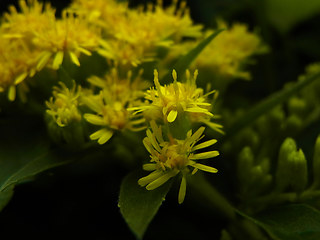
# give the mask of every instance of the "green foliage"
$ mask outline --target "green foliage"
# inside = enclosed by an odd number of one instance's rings
[[[169,182],[158,188],[154,190],[149,191],[144,188],[140,187],[137,183],[138,179],[141,177],[142,173],[141,171],[134,171],[126,176],[123,180],[120,189],[119,201],[118,205],[121,213],[131,230],[135,235],[138,239],[142,239],[145,232],[148,226],[153,218],[156,214],[163,201],[164,201],[168,191],[170,190],[171,183]]]
[[[239,214],[253,222],[258,225],[266,231],[273,239],[278,240],[312,240],[320,238],[320,212],[317,210],[307,205],[301,204],[293,204],[291,205],[281,206],[269,209],[253,217],[250,217],[243,213],[239,212]]]
[[[240,130],[253,123],[256,119],[269,111],[273,108],[282,103],[295,94],[302,90],[302,89],[320,78],[320,71],[313,74],[300,81],[299,81],[284,89],[271,95],[256,105],[251,109],[240,117],[234,121],[234,123],[230,128],[226,130],[228,136],[236,134]]]
[[[265,0],[265,8],[266,14],[269,20],[273,25],[276,28],[282,33],[286,33],[287,32],[300,22],[305,20],[317,14],[320,10],[320,2],[317,0],[310,0],[306,1],[298,0]]]
[[[4,134],[0,142],[0,209],[3,209],[4,207],[9,201],[13,193],[14,186],[26,180],[31,178],[40,173],[47,170],[70,162],[71,158],[67,156],[60,155],[61,153],[53,150],[49,144],[45,134],[45,137],[34,129],[39,129],[36,122],[33,123],[31,119],[25,119],[25,122],[17,127],[14,122],[10,121],[6,124],[1,124],[0,131]]]

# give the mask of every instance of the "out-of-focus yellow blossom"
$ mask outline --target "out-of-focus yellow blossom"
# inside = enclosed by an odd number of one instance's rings
[[[168,139],[164,139],[162,132],[161,126],[157,126],[155,122],[151,120],[151,131],[149,128],[146,133],[148,136],[143,139],[143,144],[150,154],[151,159],[149,163],[143,165],[143,170],[152,171],[152,173],[138,180],[139,185],[146,186],[146,190],[152,190],[159,187],[173,177],[181,173],[182,177],[178,198],[178,202],[181,204],[184,200],[186,192],[186,175],[189,173],[195,174],[199,169],[207,172],[216,173],[218,170],[212,167],[198,163],[198,160],[212,158],[219,155],[219,151],[211,151],[199,153],[195,153],[197,151],[211,146],[217,142],[215,139],[210,140],[197,144],[204,136],[203,133],[205,129],[204,127],[200,127],[197,131],[192,134],[192,130],[189,130],[185,139],[181,140],[175,139],[168,135]]]
[[[35,69],[37,61],[37,57],[39,52],[35,51],[31,51],[25,43],[20,39],[13,41],[4,37],[0,29],[0,92],[8,91],[8,99],[11,101],[15,100],[17,91],[22,101],[26,100],[25,94],[28,89],[27,85],[24,81],[28,76],[32,77],[36,71]]]
[[[88,55],[98,47],[100,38],[99,31],[92,27],[89,27],[88,23],[82,18],[75,16],[77,14],[67,11],[63,11],[61,19],[55,19],[54,10],[48,5],[44,5],[35,0],[28,0],[30,1],[21,0],[19,3],[22,13],[18,12],[13,5],[10,9],[10,13],[5,14],[5,20],[2,26],[5,38],[9,38],[13,41],[21,38],[32,51],[37,51],[38,53],[36,70],[39,71],[44,67],[48,65],[55,69],[57,69],[62,62],[66,54],[68,54],[72,62],[79,66],[80,64],[78,57],[82,53]]]
[[[78,109],[80,104],[81,90],[81,86],[76,86],[75,82],[71,89],[67,88],[65,84],[61,82],[59,82],[60,87],[54,87],[53,93],[53,97],[50,98],[50,100],[46,102],[47,108],[46,113],[52,117],[59,127],[64,127],[68,125],[74,121],[78,121],[78,122],[82,119],[81,114]]]
[[[77,14],[81,16],[86,18],[88,22],[94,25],[101,27],[107,31],[105,34],[111,34],[115,32],[117,28],[117,24],[122,21],[127,12],[129,11],[127,2],[122,2],[114,0],[73,0],[71,6],[68,8],[73,11],[77,12]]]
[[[72,62],[78,66],[80,66],[79,57],[81,53],[90,56],[92,51],[95,51],[98,47],[100,38],[99,33],[96,29],[89,26],[85,20],[85,19],[75,16],[75,13],[63,11],[62,18],[53,22],[43,31],[35,33],[33,40],[35,47],[42,50],[42,55],[38,63],[39,68],[47,63],[49,59],[53,59],[51,65],[53,69],[57,69],[64,59],[64,55],[68,54]]]
[[[156,5],[150,4],[145,7],[140,7],[136,9],[129,9],[125,4],[110,0],[104,2],[98,1],[96,5],[88,1],[89,2],[78,0],[70,7],[78,12],[84,12],[91,23],[95,23],[102,28],[104,38],[101,42],[101,46],[99,53],[107,58],[115,61],[124,65],[129,64],[136,66],[142,62],[156,59],[157,51],[160,46],[165,47],[169,47],[178,42],[185,36],[192,37],[197,37],[201,36],[201,26],[193,24],[184,1],[179,6],[175,0],[169,7],[164,8],[162,2],[158,1]]]
[[[235,77],[250,80],[250,73],[243,70],[243,66],[247,63],[249,59],[252,55],[262,53],[267,51],[267,47],[263,45],[261,39],[255,34],[248,31],[247,25],[238,23],[234,24],[229,29],[224,22],[220,22],[218,28],[225,28],[227,29],[217,36],[201,53],[195,60],[194,65],[197,68],[205,68],[213,72],[218,75],[229,78],[233,78]],[[209,32],[206,34],[210,34],[210,30]]]
[[[88,113],[83,116],[89,123],[103,127],[89,136],[93,140],[98,140],[98,144],[104,144],[111,138],[115,131],[120,131],[126,129],[134,131],[139,131],[145,129],[145,119],[139,115],[134,115],[126,109],[129,107],[133,107],[140,103],[140,99],[143,94],[142,90],[147,86],[145,82],[141,81],[140,75],[133,80],[130,71],[128,74],[127,78],[120,78],[116,69],[112,69],[110,73],[103,78],[96,77],[92,77],[88,79],[91,84],[102,89],[98,95],[90,95],[83,98],[83,102],[95,113]]]
[[[210,111],[212,107],[211,103],[208,102],[208,95],[217,93],[214,90],[205,94],[202,88],[198,88],[196,84],[196,80],[198,73],[196,70],[191,78],[189,71],[186,71],[186,82],[182,83],[177,81],[177,74],[175,70],[172,71],[172,74],[174,82],[168,85],[161,86],[158,77],[158,73],[156,69],[154,72],[154,81],[155,87],[150,88],[145,94],[145,98],[147,101],[141,106],[128,109],[137,113],[143,112],[146,119],[151,120],[161,120],[165,123],[170,123],[175,121],[179,114],[186,113],[191,121],[209,124],[210,127],[214,126],[214,129],[220,131],[221,126],[218,124],[210,124],[210,119],[214,116]]]
[[[55,10],[51,7],[49,3],[44,4],[35,0],[19,0],[19,11],[15,6],[11,5],[8,13],[4,13],[3,17],[3,21],[1,27],[3,29],[5,37],[12,39],[19,38],[24,38],[31,42],[36,32],[42,31],[50,25],[55,19]]]

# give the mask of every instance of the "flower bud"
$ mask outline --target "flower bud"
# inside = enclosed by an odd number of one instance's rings
[[[291,114],[301,116],[303,116],[305,113],[307,105],[305,100],[297,97],[291,97],[288,103],[288,108],[290,116]]]
[[[275,179],[276,186],[276,190],[280,192],[282,192],[285,188],[289,186],[290,182],[289,175],[290,177],[289,162],[288,157],[290,153],[295,152],[296,150],[296,145],[295,141],[291,138],[287,138],[281,145],[278,157],[278,162]]]
[[[289,155],[289,160],[292,164],[291,165],[291,177],[290,175],[291,184],[290,184],[294,191],[298,193],[302,192],[305,189],[308,182],[308,178],[307,163],[305,156],[302,150],[300,148],[298,151],[294,152]]]
[[[299,193],[304,190],[306,186],[308,181],[307,162],[304,154],[301,149],[296,150],[296,145],[294,140],[288,137],[281,146],[279,155],[277,172],[276,173],[276,189],[279,191],[284,191],[287,187],[291,187],[295,192]]]
[[[320,186],[320,134],[317,138],[314,148],[313,163],[313,182],[314,180],[313,187],[315,188],[319,188]]]
[[[70,123],[69,125],[62,127],[59,126],[50,115],[46,114],[46,118],[48,133],[50,137],[55,143],[60,145],[64,145],[68,148],[73,149],[77,149],[83,147],[86,140],[86,132],[85,127],[83,121],[75,121]]]
[[[240,184],[241,187],[249,185],[249,184],[251,180],[251,169],[253,168],[254,156],[250,147],[247,146],[243,148],[239,155],[238,160],[238,164],[237,173]]]

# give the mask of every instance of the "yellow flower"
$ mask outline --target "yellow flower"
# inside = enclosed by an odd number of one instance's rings
[[[247,27],[245,24],[237,23],[232,25],[232,27],[224,31],[211,42],[201,53],[196,59],[193,65],[198,68],[205,68],[221,76],[232,78],[236,77],[246,79],[250,79],[250,73],[242,69],[244,65],[252,55],[262,53],[267,51],[267,47],[263,45],[261,39],[256,34],[249,32]],[[227,28],[226,24],[223,22],[219,22],[219,28]],[[206,34],[210,34],[209,30]]]
[[[106,34],[110,34],[114,33],[117,28],[117,24],[121,21],[128,10],[128,2],[122,2],[114,0],[73,0],[70,7],[71,11],[75,11],[79,15],[86,18],[89,23],[102,27],[106,30],[108,30]]]
[[[22,39],[31,50],[38,52],[36,71],[41,71],[45,66],[49,65],[54,69],[58,69],[66,54],[68,55],[73,63],[79,66],[80,64],[78,57],[82,53],[87,55],[91,55],[91,52],[96,50],[99,44],[100,34],[96,28],[90,27],[86,21],[72,12],[64,11],[62,13],[62,19],[55,19],[55,11],[48,5],[44,5],[36,0],[28,0],[30,1],[21,0],[19,4],[22,12],[20,14],[12,5],[10,13],[5,14],[5,20],[3,25],[4,37],[11,39]]]
[[[75,16],[75,13],[63,11],[61,19],[53,21],[47,28],[42,31],[36,32],[32,42],[35,47],[42,50],[42,54],[38,62],[38,66],[39,70],[51,60],[50,64],[53,69],[58,69],[62,63],[65,55],[69,55],[70,59],[75,65],[80,66],[79,55],[84,54],[90,56],[91,52],[95,51],[98,47],[100,39],[99,31],[96,29],[89,26],[85,19]]]
[[[13,40],[8,39],[4,37],[0,29],[0,92],[8,91],[8,98],[10,101],[14,101],[17,93],[18,93],[22,101],[26,101],[26,97],[25,95],[28,90],[28,87],[25,81],[26,77],[31,77],[35,74],[36,60],[39,52],[35,51],[31,51],[27,45],[21,39]]]
[[[193,24],[184,2],[178,6],[176,0],[169,7],[164,8],[160,0],[156,5],[150,4],[145,8],[143,6],[136,9],[129,9],[123,11],[123,5],[114,1],[107,1],[111,3],[100,7],[105,10],[95,9],[95,16],[99,16],[97,22],[105,23],[102,27],[105,39],[101,41],[101,48],[98,50],[101,55],[124,65],[129,64],[136,66],[147,61],[152,61],[156,59],[159,47],[171,47],[172,45],[181,41],[183,37],[197,37],[201,36],[201,26]],[[104,10],[110,12],[109,14],[104,14]],[[79,8],[80,1],[75,9]],[[100,26],[103,24],[97,24]],[[100,1],[98,1],[100,6]]]
[[[1,27],[4,31],[4,35],[8,38],[12,39],[17,38],[26,38],[30,40],[33,38],[35,32],[41,31],[49,26],[51,22],[55,20],[55,10],[51,7],[49,3],[44,4],[35,0],[19,0],[19,5],[20,13],[13,4],[9,8],[9,13],[3,13],[4,20]]]
[[[51,116],[54,120],[60,127],[64,127],[68,125],[74,121],[80,121],[82,117],[78,109],[80,103],[81,89],[80,85],[77,87],[75,82],[72,89],[67,88],[65,84],[61,82],[59,82],[60,87],[54,87],[53,96],[46,103],[48,109],[47,109],[46,113]]]
[[[160,186],[166,182],[171,178],[181,173],[182,177],[178,198],[178,202],[181,204],[184,200],[186,192],[186,175],[189,173],[195,174],[199,169],[207,172],[216,173],[218,169],[198,163],[198,160],[212,158],[219,155],[219,151],[211,151],[199,153],[195,152],[199,150],[208,147],[218,142],[214,139],[197,144],[197,142],[203,138],[204,127],[200,127],[197,131],[192,134],[192,130],[189,130],[185,139],[181,140],[175,139],[168,135],[168,140],[165,140],[162,131],[161,126],[158,127],[154,121],[151,121],[151,131],[149,128],[146,133],[148,136],[143,139],[143,144],[150,154],[151,159],[149,163],[143,165],[143,169],[152,172],[148,175],[139,179],[138,184],[144,187],[145,186],[147,190],[152,190]]]
[[[147,102],[137,107],[129,108],[130,111],[135,111],[135,113],[143,112],[146,119],[151,120],[161,120],[165,123],[169,122],[170,123],[175,121],[179,114],[186,113],[190,120],[196,122],[202,122],[210,125],[211,126],[215,126],[215,130],[218,130],[223,126],[210,124],[210,119],[214,116],[210,111],[212,106],[208,101],[208,95],[216,93],[214,90],[204,95],[203,89],[196,86],[196,79],[199,72],[195,71],[193,77],[190,76],[190,72],[186,70],[186,83],[177,82],[177,74],[175,70],[172,71],[172,74],[174,82],[168,85],[162,86],[159,84],[158,73],[155,69],[154,74],[154,80],[155,88],[153,87],[145,93],[145,98]]]
[[[145,87],[145,83],[141,81],[140,76],[141,74],[133,80],[132,79],[131,72],[129,72],[127,78],[120,78],[116,69],[112,69],[104,78],[94,77],[89,78],[88,80],[92,85],[101,88],[99,95],[89,95],[84,97],[83,101],[94,113],[88,113],[83,116],[91,124],[100,126],[103,128],[90,135],[91,140],[98,140],[98,144],[104,144],[111,138],[115,131],[120,131],[126,129],[134,131],[139,131],[145,128],[145,121],[140,114],[134,116],[132,113],[127,110],[128,107],[135,106],[140,101],[138,100],[142,95],[142,91]]]

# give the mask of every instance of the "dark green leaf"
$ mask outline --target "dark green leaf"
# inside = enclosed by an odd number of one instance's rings
[[[182,57],[174,64],[173,69],[175,69],[178,75],[179,76],[180,76],[184,75],[185,71],[189,66],[203,50],[213,39],[221,33],[225,29],[220,29],[213,33],[208,37],[202,41],[193,49],[189,51],[186,55]],[[165,83],[172,81],[172,77],[171,72],[170,70],[161,80],[160,82]]]
[[[168,182],[156,189],[149,191],[142,187],[138,185],[138,179],[146,175],[147,172],[138,171],[134,171],[125,177],[121,185],[120,191],[119,202],[120,211],[125,220],[133,233],[135,234],[138,239],[142,239],[143,236],[149,224],[156,214],[163,201],[165,200],[166,195],[170,188],[172,182]]]
[[[2,192],[0,192],[0,212],[2,211],[4,207],[8,204],[12,197],[14,192],[13,189],[13,187],[10,187],[8,188]]]
[[[260,226],[274,239],[283,240],[311,240],[320,239],[320,212],[317,210],[307,205],[301,204],[293,204],[291,205],[283,206],[279,206],[275,208],[268,210],[253,217],[250,217],[243,213],[239,212],[239,214]]]
[[[233,125],[228,129],[226,131],[228,137],[235,134],[242,129],[247,126],[254,122],[256,119],[276,106],[282,103],[290,97],[298,92],[302,89],[316,80],[320,80],[320,72],[315,74],[308,77],[301,81],[297,81],[296,83],[289,87],[281,90],[271,95],[259,103],[238,119],[235,120]]]
[[[288,31],[298,23],[305,20],[320,12],[320,0],[310,0],[306,1],[296,0],[266,0],[265,3],[266,4],[265,8],[267,16],[269,20],[280,32],[284,33]]]
[[[70,158],[61,155],[51,149],[46,135],[41,135],[42,129],[38,122],[29,123],[26,117],[24,120],[28,124],[23,124],[17,119],[11,119],[6,123],[0,125],[0,130],[3,134],[0,143],[0,207],[4,207],[10,199],[10,198],[13,193],[13,189],[16,184],[34,176],[39,173],[51,168],[68,163]]]

